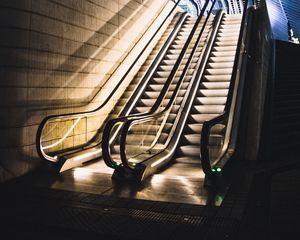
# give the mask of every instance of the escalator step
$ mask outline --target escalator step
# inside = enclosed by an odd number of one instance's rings
[[[155,74],[156,77],[167,78],[169,78],[167,77],[171,74],[169,72],[165,71],[156,71]]]
[[[161,91],[163,89],[164,85],[162,84],[151,84],[149,85],[148,85],[146,89],[148,90],[146,91]],[[187,89],[187,88],[189,84],[188,82],[183,82],[181,86],[181,89]],[[171,84],[169,88],[169,90],[174,91],[177,85],[176,83],[172,84]]]
[[[193,133],[200,134],[202,130],[203,124],[188,124],[187,126],[186,133]]]
[[[237,41],[233,40],[235,41],[227,41],[221,40],[223,41],[217,41],[215,42],[215,46],[219,47],[223,47],[236,46]]]
[[[224,106],[222,105],[194,105],[193,108],[192,112],[194,113],[205,114],[219,114],[223,112],[224,110]]]
[[[234,45],[238,44],[237,43],[238,37],[237,35],[235,36],[228,36],[218,37],[216,38],[216,42],[220,43],[221,41],[221,43],[224,42],[224,43],[227,42],[235,42]]]
[[[141,105],[143,106],[152,107],[156,101],[158,99],[141,99],[139,100]],[[166,106],[169,100],[165,99],[162,104],[164,105],[162,106]]]
[[[207,81],[212,82],[217,81],[215,82],[220,81],[230,81],[231,79],[231,74],[226,74],[228,75],[204,75],[204,80]]]
[[[234,56],[230,56],[226,57],[218,56],[220,57],[210,57],[209,62],[215,63],[219,63],[223,62],[228,63],[226,62],[231,63],[233,64],[234,60]]]
[[[198,164],[196,163],[201,164],[200,160],[200,156],[194,157],[189,157],[185,156],[183,157],[178,157],[175,159],[176,163],[186,163],[190,164],[193,163]]]
[[[192,114],[190,115],[191,121],[192,119],[194,123],[202,124],[203,123],[206,121],[211,119],[219,115],[220,114]]]
[[[200,159],[200,147],[195,145],[189,145],[187,146],[180,146],[179,151],[180,154],[187,157],[199,157]]]
[[[127,143],[130,143],[131,145],[136,144],[136,146],[139,146],[139,144],[143,144],[149,146],[154,140],[156,136],[157,135],[147,133],[143,134],[137,132],[136,134],[134,131],[134,134],[128,134],[126,139]]]
[[[133,91],[128,91],[126,90],[123,95],[123,97],[127,98],[127,99],[131,96],[132,92]]]
[[[186,144],[188,145],[182,145],[187,147],[190,146],[195,146],[195,145],[199,147],[200,146],[201,136],[200,134],[185,134],[184,137],[184,142],[188,143]],[[223,136],[218,134],[211,134],[209,139],[211,147],[212,146],[220,146],[223,140]]]
[[[206,74],[215,75],[225,75],[230,74],[231,76],[232,70],[231,68],[226,68],[218,69],[208,68],[210,69],[206,69],[205,72]]]
[[[137,87],[137,84],[130,84],[127,88],[127,90],[132,91]]]
[[[180,56],[179,55],[182,51],[183,50],[179,48],[177,49],[170,49],[168,50],[168,54],[176,55]],[[191,53],[192,49],[189,49],[185,52],[189,55]]]
[[[225,24],[224,26],[224,24],[219,28],[223,30],[224,29],[229,29],[227,30],[231,29],[235,29],[235,30],[240,28],[240,24]]]
[[[230,57],[235,56],[236,51],[227,51],[221,52],[213,51],[211,56],[214,57]]]
[[[174,122],[175,118],[176,120],[177,114],[170,113],[168,116],[168,118],[167,122],[170,123]]]
[[[213,46],[213,51],[222,52],[233,51],[235,52],[237,47],[235,46],[215,46],[214,48]]]
[[[165,84],[166,80],[167,82],[167,77],[155,77],[151,79],[156,83],[161,84]],[[180,77],[175,77],[174,82],[178,82],[179,78]]]
[[[223,104],[223,106],[226,102],[227,98],[225,97],[197,97],[194,102],[194,104],[199,105],[199,104],[212,105]]]
[[[134,127],[130,129],[129,133],[148,133],[152,135],[153,135],[157,134],[160,129],[161,125],[161,121],[157,121],[152,122],[152,121],[145,124],[134,125]],[[169,123],[165,123],[163,128],[163,132],[167,134],[169,132],[173,125]]]
[[[146,91],[144,95],[147,97],[151,98],[152,99],[157,99],[160,93],[161,92],[147,91]],[[186,91],[187,90],[179,90],[178,95],[179,97],[183,97]],[[166,99],[170,99],[170,97],[171,97],[173,93],[172,92],[168,92],[166,95]]]
[[[145,113],[150,111],[151,107],[139,106],[140,107],[135,107],[134,109],[136,114],[137,113]]]
[[[178,111],[180,107],[179,105],[173,105],[170,112],[174,114],[176,114]]]
[[[200,88],[205,89],[228,89],[230,84],[229,82],[203,82],[200,84]]]
[[[208,66],[209,68],[218,69],[231,68],[232,70],[234,62],[219,62],[215,63],[211,62],[207,64],[209,65]]]
[[[238,37],[239,36],[239,32],[233,32],[231,33],[219,33],[218,32],[217,37]]]
[[[196,95],[200,96],[217,97],[227,97],[228,91],[227,89],[223,90],[224,89],[220,90],[221,89],[209,90],[205,89],[205,90],[200,89],[199,91],[198,89],[198,94]]]
[[[238,32],[239,28],[235,27],[231,27],[229,28],[230,27],[224,29],[223,27],[223,29],[221,28],[219,32],[222,33],[234,33]]]
[[[201,134],[202,130],[203,124],[189,124],[188,123],[187,128],[186,134]],[[216,134],[222,134],[224,132],[225,128],[225,126],[221,124],[219,124],[215,125],[212,129],[211,127],[211,133]]]
[[[120,99],[119,98],[118,105],[119,106],[123,106],[127,103],[128,99],[123,97]]]

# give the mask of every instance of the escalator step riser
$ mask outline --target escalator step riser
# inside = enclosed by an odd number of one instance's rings
[[[228,89],[230,84],[229,82],[203,82],[200,84],[200,88],[203,89]]]
[[[207,105],[225,105],[226,101],[226,97],[197,97],[194,102],[195,105],[202,105],[200,104]]]
[[[210,68],[212,69],[207,69],[205,70],[205,74],[214,75],[222,75],[220,76],[227,75],[231,75],[232,71],[232,69],[230,68],[216,69]]]
[[[204,114],[221,114],[224,110],[224,106],[220,105],[206,105],[208,106],[204,105],[205,106],[198,105],[194,105],[193,108],[193,113]]]
[[[211,63],[208,63],[208,66],[209,68],[218,69],[230,68],[231,69],[233,68],[233,64],[235,63],[231,62],[227,62],[213,63],[209,62]]]
[[[186,145],[183,146],[200,146],[201,136],[200,134],[191,134],[187,135],[184,135],[184,140],[186,144]],[[223,136],[221,135],[210,135],[210,140],[209,138],[210,144],[210,145],[215,146],[221,146],[223,140]]]
[[[234,56],[230,57],[210,57],[209,62],[212,63],[220,63],[231,64],[233,65],[234,60]]]
[[[212,97],[227,97],[228,91],[229,90],[204,90],[200,89],[197,94],[197,96]]]
[[[214,57],[235,57],[236,52],[234,51],[230,51],[220,52],[214,51],[211,56]]]
[[[206,75],[204,76],[204,80],[210,82],[227,82],[231,80],[231,75],[227,74],[228,75]]]

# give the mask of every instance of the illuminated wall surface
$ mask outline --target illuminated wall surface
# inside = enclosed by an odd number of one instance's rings
[[[35,138],[38,125],[45,116],[49,115],[82,111],[94,109],[105,97],[110,89],[123,74],[138,53],[140,49],[132,50],[136,44],[147,40],[146,31],[155,31],[155,26],[159,24],[169,12],[172,6],[168,0],[80,0],[76,1],[66,0],[0,0],[1,48],[0,115],[0,155],[0,182],[23,174],[40,165],[41,161],[36,153]],[[112,82],[105,89],[102,85],[108,80]],[[74,141],[80,141],[80,136],[72,139]],[[92,121],[88,127],[93,128]]]

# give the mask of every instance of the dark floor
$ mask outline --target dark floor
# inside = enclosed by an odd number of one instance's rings
[[[196,187],[200,180],[194,179],[188,176],[178,178],[172,174],[164,174],[155,180],[150,179],[142,185],[126,184],[111,184],[110,172],[100,174],[95,171],[99,166],[95,164],[85,168],[72,170],[61,176],[42,171],[20,178],[15,181],[1,186],[1,236],[8,236],[1,239],[108,239],[212,239],[297,239],[300,232],[300,179],[300,161],[291,162],[278,161],[271,164],[241,163],[233,167],[229,184],[225,188],[215,189]],[[96,181],[103,181],[97,186],[87,181],[88,175]]]
[[[107,167],[103,160],[69,170],[59,174],[50,174],[47,170],[34,173],[19,181],[22,185],[63,190],[75,192],[81,192],[94,194],[104,196],[112,196],[120,198],[138,199],[155,201],[181,203],[204,205],[212,205],[217,206],[221,204],[221,199],[223,199],[227,190],[226,186],[220,189],[212,191],[203,187],[204,177],[200,162],[196,163],[176,163],[169,166],[138,184],[132,181],[127,182],[112,180],[113,169]]]

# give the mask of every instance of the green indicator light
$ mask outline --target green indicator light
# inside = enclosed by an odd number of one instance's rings
[[[216,170],[217,172],[221,172],[223,170],[221,168],[217,168]]]
[[[216,171],[213,167],[211,170],[212,172],[216,172]]]
[[[120,166],[122,164],[115,162],[112,164],[116,167]]]

